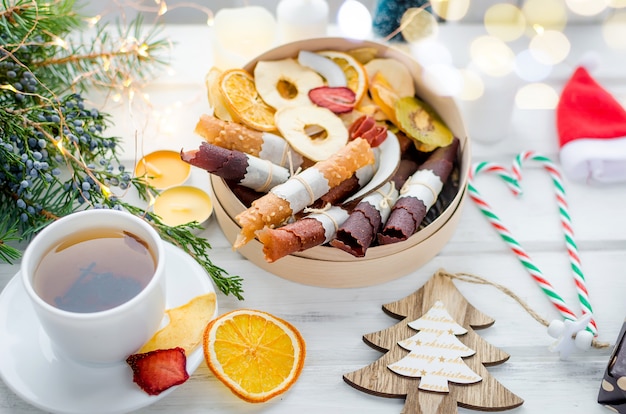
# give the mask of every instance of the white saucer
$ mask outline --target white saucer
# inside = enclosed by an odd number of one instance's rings
[[[50,412],[70,414],[97,413],[103,414],[122,413],[145,407],[164,397],[177,387],[173,387],[157,396],[149,396],[132,381],[132,371],[126,363],[103,367],[91,367],[78,364],[56,356],[47,337],[40,325],[29,302],[18,272],[0,293],[0,378],[19,396],[36,407]],[[179,248],[166,243],[166,269],[167,281],[166,308],[181,306],[197,295],[214,291],[213,284],[204,269],[192,258]],[[203,360],[202,346],[187,357],[187,371],[191,375]],[[215,316],[219,312],[216,305]]]

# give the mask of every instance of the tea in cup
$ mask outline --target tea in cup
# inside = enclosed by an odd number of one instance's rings
[[[83,363],[103,364],[123,361],[143,345],[160,326],[165,312],[165,262],[164,243],[156,232],[146,221],[129,213],[99,208],[70,214],[45,227],[29,244],[22,259],[21,278],[42,327],[52,342],[54,349],[68,358]]]

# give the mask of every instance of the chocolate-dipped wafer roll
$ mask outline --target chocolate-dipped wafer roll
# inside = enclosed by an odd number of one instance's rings
[[[286,182],[289,177],[289,171],[285,168],[281,167],[270,162],[236,150],[231,150],[207,143],[202,143],[197,150],[181,151],[181,160],[228,180],[252,189],[258,192],[266,192],[277,185]]]
[[[263,245],[263,251],[266,261],[271,263],[289,254],[306,250],[312,247],[323,244],[331,240],[334,236],[338,228],[348,218],[348,213],[342,208],[328,205],[328,207],[311,213],[305,217],[280,227],[271,229],[267,227],[258,232],[257,236]]]
[[[405,183],[402,187],[398,198],[385,225],[377,236],[378,244],[389,244],[406,240],[416,232],[431,206],[435,203],[443,185],[452,171],[457,154],[459,141],[456,137],[450,145],[436,149],[429,157]]]
[[[235,219],[242,228],[233,246],[236,250],[254,238],[256,232],[266,226],[271,227],[277,227],[283,224],[294,214],[299,212],[316,201],[320,197],[328,191],[353,175],[360,168],[374,162],[374,154],[367,141],[360,138],[351,141],[345,146],[326,160],[320,161],[311,167],[291,177],[284,183],[273,188],[266,194],[252,203],[251,207],[238,214]]]
[[[232,150],[237,150],[271,162],[280,166],[296,171],[303,163],[303,157],[299,154],[291,149],[286,140],[279,136],[271,133],[257,131],[235,122],[221,120],[212,116],[204,114],[200,118],[195,128],[195,133],[203,137],[208,143]]]
[[[348,218],[339,228],[334,239],[330,241],[331,245],[347,252],[356,257],[364,257],[368,248],[376,241],[376,236],[386,221],[399,194],[398,188],[401,188],[404,183],[416,170],[418,166],[413,160],[405,159],[400,162],[399,167],[391,180],[376,191],[364,197],[350,213]]]

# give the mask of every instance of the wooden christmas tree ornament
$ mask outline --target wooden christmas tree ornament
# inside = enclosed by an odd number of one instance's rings
[[[456,288],[444,271],[439,271],[420,289],[408,296],[395,302],[383,305],[383,311],[402,321],[387,329],[364,335],[363,339],[369,345],[385,354],[379,359],[366,367],[344,375],[344,381],[363,392],[386,397],[407,398],[402,414],[457,414],[457,406],[484,411],[495,411],[511,409],[521,405],[524,401],[506,388],[490,375],[485,366],[500,364],[508,360],[509,355],[482,339],[474,330],[491,326],[495,321],[472,306]]]

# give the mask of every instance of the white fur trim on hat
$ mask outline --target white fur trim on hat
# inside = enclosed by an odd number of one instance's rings
[[[563,146],[560,151],[560,159],[563,170],[570,179],[585,182],[611,183],[622,181],[626,181],[626,136],[608,139],[586,138],[581,138],[571,141]]]

